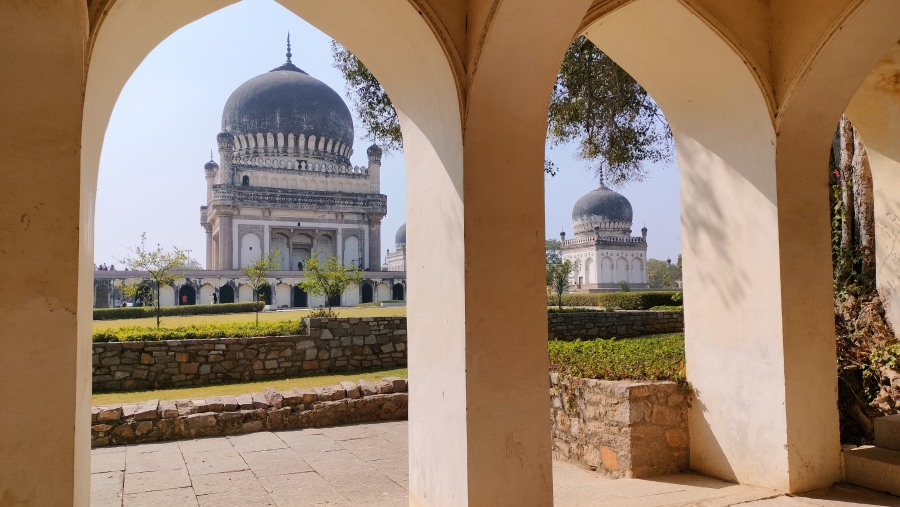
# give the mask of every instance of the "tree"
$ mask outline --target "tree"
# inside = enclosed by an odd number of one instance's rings
[[[562,246],[562,241],[555,239],[546,239],[545,242],[545,249],[546,261],[548,264],[552,262],[561,262],[562,258],[561,254]]]
[[[260,308],[259,299],[259,290],[264,286],[269,285],[268,276],[269,272],[276,270],[279,266],[278,258],[281,252],[276,251],[272,251],[265,255],[261,255],[255,262],[247,266],[242,267],[241,271],[249,280],[249,285],[253,288],[254,302],[257,303],[255,307],[255,322],[258,326],[258,316]]]
[[[317,256],[313,256],[305,263],[305,280],[299,284],[303,290],[312,295],[325,297],[329,315],[332,314],[332,301],[343,293],[349,285],[353,283],[358,284],[362,282],[363,272],[354,266],[342,265],[335,256],[329,257],[322,265]]]
[[[550,294],[555,296],[558,308],[562,309],[562,294],[565,293],[569,285],[569,278],[572,272],[573,266],[570,260],[557,260],[547,263],[546,270],[546,283]]]
[[[154,250],[146,246],[146,233],[141,233],[141,243],[131,248],[132,254],[121,261],[130,269],[146,271],[152,280],[155,297],[151,299],[155,308],[157,328],[159,327],[161,314],[160,307],[160,290],[163,285],[171,284],[176,279],[171,271],[183,265],[187,258],[186,252],[176,247],[168,251],[157,245]]]
[[[626,72],[584,36],[579,36],[571,45],[565,56],[552,93],[548,117],[548,135],[554,145],[577,141],[579,148],[578,156],[588,162],[591,167],[606,183],[619,184],[629,181],[639,181],[646,175],[641,163],[665,160],[671,158],[671,132],[657,105],[646,91]]]
[[[658,107],[646,91],[627,73],[585,37],[577,37],[566,54],[552,94],[548,117],[548,137],[554,145],[572,142],[579,143],[579,154],[607,183],[614,184],[641,180],[645,174],[641,163],[671,159],[672,152],[671,133]],[[332,49],[336,68],[344,75],[356,111],[367,133],[367,138],[382,145],[386,149],[402,149],[402,137],[396,112],[382,87],[361,61],[336,42],[332,42]],[[559,169],[551,160],[545,160],[545,171],[553,176]]]
[[[391,101],[379,83],[361,61],[337,42],[332,40],[332,51],[336,67],[344,76],[350,93],[354,108],[366,132],[367,139],[380,145],[385,152],[402,149],[402,137],[399,121]]]
[[[674,288],[676,285],[676,281],[681,279],[681,255],[679,254],[677,263],[672,263],[669,261],[665,261],[654,259],[648,259],[647,263],[648,285],[651,288]]]

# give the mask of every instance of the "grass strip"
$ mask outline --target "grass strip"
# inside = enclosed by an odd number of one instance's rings
[[[134,403],[153,399],[166,400],[203,398],[214,396],[239,395],[262,391],[270,387],[277,390],[289,390],[295,388],[304,388],[321,387],[334,385],[342,381],[357,381],[361,379],[373,381],[379,380],[385,377],[393,377],[408,378],[408,372],[406,368],[380,370],[364,370],[330,375],[308,376],[280,380],[276,379],[239,383],[223,384],[195,387],[93,394],[91,402],[95,406]]]

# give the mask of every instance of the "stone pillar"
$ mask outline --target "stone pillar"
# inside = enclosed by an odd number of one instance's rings
[[[260,259],[264,258],[264,256],[268,256],[270,252],[270,236],[271,230],[269,225],[263,225],[262,252],[260,252]]]
[[[339,264],[343,264],[343,229],[337,227],[335,237],[336,237],[335,244],[335,253],[337,260]]]
[[[234,253],[234,233],[232,223],[232,215],[230,211],[226,212],[220,210],[219,215],[219,242],[220,246],[219,251],[219,268],[229,270],[237,269],[237,265]]]
[[[370,216],[368,231],[367,261],[369,270],[377,271],[381,269],[381,230],[381,216]]]
[[[8,407],[20,407],[30,414],[28,420],[10,413],[0,418],[0,505],[88,505],[90,483],[91,309],[93,297],[93,195],[96,190],[96,173],[81,170],[81,144],[87,14],[84,2],[0,2],[0,66],[3,70],[0,91],[0,149],[3,162],[3,184],[0,188],[0,278],[9,290],[0,291],[0,397]],[[92,189],[87,201],[82,201],[83,189]],[[41,143],[41,136],[52,136],[53,142]]]
[[[214,255],[213,247],[212,234],[212,228],[208,223],[204,225],[206,240],[206,252],[205,269],[214,269],[214,263],[213,259]]]

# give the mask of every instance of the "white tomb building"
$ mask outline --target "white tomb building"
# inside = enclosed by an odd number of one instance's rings
[[[201,224],[206,232],[206,268],[216,270],[233,270],[251,264],[263,254],[277,251],[281,271],[299,271],[311,256],[336,256],[340,262],[367,270],[379,270],[381,263],[380,224],[386,213],[386,196],[380,193],[380,171],[382,150],[375,144],[367,149],[368,165],[354,167],[350,161],[353,150],[354,131],[351,113],[338,93],[324,83],[310,76],[291,62],[290,43],[288,38],[287,60],[283,65],[249,80],[237,88],[226,101],[222,118],[222,130],[217,137],[220,164],[211,160],[204,166],[207,184],[207,204],[201,207]]]
[[[641,228],[641,236],[631,236],[633,213],[631,203],[624,196],[608,188],[601,182],[599,186],[575,202],[572,214],[574,238],[566,239],[565,232],[561,232],[562,258],[573,263],[570,288],[574,292],[620,290],[621,281],[627,283],[631,289],[648,288],[646,266],[647,240],[647,227]]]

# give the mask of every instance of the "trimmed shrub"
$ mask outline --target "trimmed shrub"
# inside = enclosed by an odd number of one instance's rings
[[[665,306],[655,306],[649,309],[651,311],[677,311],[681,312],[685,311],[683,306],[667,306],[663,305]]]
[[[553,340],[549,342],[550,369],[564,375],[578,377],[608,380],[667,380],[685,383],[685,375],[684,334],[679,334],[658,335],[624,339],[600,339],[588,341],[565,341]]]
[[[161,316],[179,316],[209,314],[242,313],[255,311],[263,308],[264,302],[228,303],[201,305],[191,305],[165,306],[161,307]],[[93,320],[101,320],[132,319],[150,317],[156,317],[154,306],[144,306],[142,307],[102,308],[93,310]]]
[[[257,325],[253,323],[229,323],[193,325],[174,328],[164,328],[133,326],[129,326],[93,331],[93,342],[146,341],[177,340],[240,337],[281,336],[304,334],[305,328],[303,320],[296,321],[261,322]]]
[[[608,310],[646,310],[656,306],[679,306],[681,302],[681,291],[650,291],[646,292],[622,292],[563,294],[562,299],[563,306],[603,307]],[[555,305],[555,302],[548,301],[548,306]]]
[[[602,312],[606,310],[595,308],[585,308],[569,307],[559,308],[555,306],[551,307],[548,307],[548,314],[565,313],[575,313],[598,312]]]

